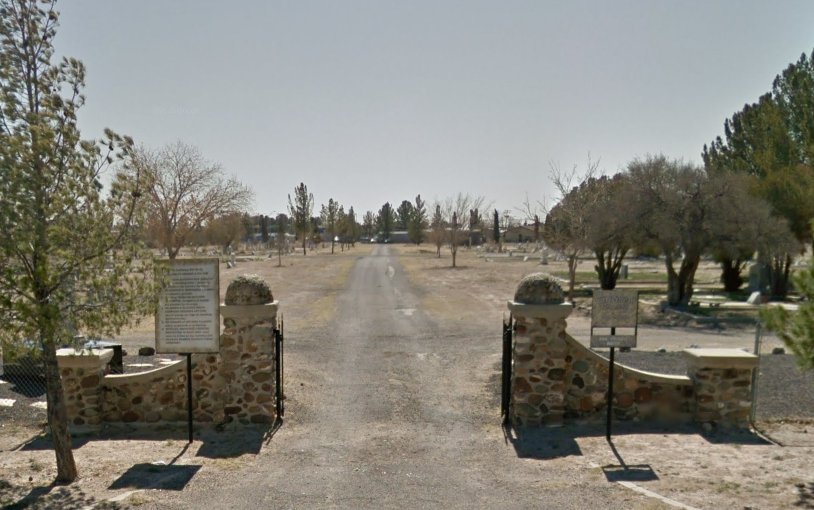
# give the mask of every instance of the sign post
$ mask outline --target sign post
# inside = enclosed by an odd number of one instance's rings
[[[159,282],[163,286],[159,296],[159,304],[156,315],[156,353],[176,353],[186,356],[187,380],[187,410],[189,442],[193,442],[192,379],[192,364],[191,357],[193,353],[219,353],[219,260],[215,258],[204,259],[181,259],[157,261]]]
[[[612,425],[612,409],[615,355],[615,347],[636,348],[637,333],[638,290],[595,290],[593,294],[591,334],[590,348],[610,348],[606,428],[606,437],[610,442]],[[633,329],[632,334],[616,335],[616,328],[624,328]],[[610,334],[594,334],[594,328],[610,328]]]

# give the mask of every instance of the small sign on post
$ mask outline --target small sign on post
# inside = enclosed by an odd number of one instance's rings
[[[610,442],[611,436],[613,389],[615,348],[619,347],[634,348],[637,342],[638,302],[638,290],[597,290],[593,293],[591,333],[590,348],[610,348],[607,407],[606,437]],[[616,328],[633,328],[632,334],[616,335]],[[610,328],[610,334],[594,334],[594,328]]]
[[[155,323],[157,353],[175,353],[187,356],[187,398],[189,442],[193,442],[192,397],[192,371],[191,354],[196,353],[219,353],[220,326],[219,309],[219,260],[215,258],[205,259],[178,259],[157,261],[158,275],[162,289],[160,293]]]

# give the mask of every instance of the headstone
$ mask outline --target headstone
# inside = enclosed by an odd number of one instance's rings
[[[768,293],[771,283],[771,275],[769,266],[766,264],[761,262],[757,262],[749,266],[748,280],[749,284],[748,290],[751,292],[755,292]]]
[[[755,291],[753,292],[752,292],[747,300],[747,303],[751,305],[757,305],[761,304],[762,300],[760,291]]]
[[[629,273],[629,267],[626,263],[621,266],[620,275],[621,279],[626,280],[628,279]]]

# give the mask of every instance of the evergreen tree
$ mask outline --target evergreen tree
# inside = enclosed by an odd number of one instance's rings
[[[396,210],[395,227],[398,230],[407,230],[413,217],[414,209],[413,204],[405,199]]]
[[[424,230],[427,226],[426,206],[420,195],[416,195],[415,204],[412,210],[412,215],[408,225],[408,235],[411,241],[420,246],[424,239]]]
[[[435,210],[431,222],[431,239],[436,248],[437,257],[441,258],[441,250],[445,237],[445,229],[442,212],[440,204],[436,204]]]
[[[313,229],[311,214],[312,214],[314,201],[313,195],[309,193],[307,187],[303,182],[295,188],[295,196],[293,200],[290,194],[288,196],[288,206],[290,218],[293,224],[294,230],[301,239],[302,243],[303,255],[306,255],[306,247],[308,238]]]
[[[377,223],[378,231],[382,239],[386,241],[389,240],[390,236],[393,231],[393,227],[395,223],[395,215],[391,205],[387,201],[378,212]]]
[[[501,245],[500,241],[500,237],[499,214],[496,208],[493,215],[493,240],[498,246],[498,252],[502,251],[500,245]]]
[[[761,317],[766,323],[769,329],[773,330],[794,353],[800,366],[809,370],[814,370],[814,260],[813,258],[808,267],[796,273],[794,279],[795,288],[806,299],[800,303],[797,311],[789,311],[781,307],[772,307],[761,311]]]
[[[84,64],[70,57],[53,64],[53,42],[59,17],[51,0],[1,0],[0,5],[0,233],[0,324],[0,342],[16,342],[33,338],[41,348],[46,382],[47,419],[56,456],[56,483],[72,483],[78,475],[72,451],[65,398],[56,355],[57,346],[72,342],[77,331],[90,335],[113,335],[130,322],[130,318],[153,310],[154,296],[151,254],[137,244],[135,226],[143,223],[144,174],[132,169],[133,141],[107,130],[101,142],[82,140],[77,125],[77,111],[84,105]],[[117,160],[122,165],[108,194],[104,194],[100,177]]]

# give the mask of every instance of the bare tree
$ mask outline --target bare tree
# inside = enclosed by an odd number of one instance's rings
[[[569,301],[573,302],[573,292],[575,287],[576,271],[579,261],[578,257],[581,251],[588,248],[587,244],[587,230],[590,216],[594,208],[591,197],[585,197],[578,199],[574,196],[569,200],[569,192],[590,180],[598,173],[599,161],[593,161],[589,155],[585,169],[581,171],[576,164],[568,171],[563,171],[557,164],[549,163],[551,171],[551,181],[558,193],[557,204],[549,210],[543,202],[538,205],[547,212],[543,232],[543,238],[548,245],[554,249],[561,252],[567,261],[569,274],[568,297]],[[528,207],[530,215],[532,210]]]
[[[187,243],[189,235],[211,218],[232,213],[244,212],[252,202],[253,192],[233,177],[226,178],[220,165],[205,160],[199,149],[179,141],[155,151],[142,147],[135,152],[133,167],[147,179],[146,193],[149,221],[147,228],[151,239],[172,259],[176,258],[181,248]]]
[[[464,234],[468,232],[470,227],[468,222],[462,219],[467,217],[472,210],[484,208],[485,198],[482,196],[473,196],[459,192],[455,197],[451,197],[446,200],[444,206],[444,212],[450,226],[450,234],[449,238],[452,257],[452,267],[456,267],[457,248],[464,238]]]

